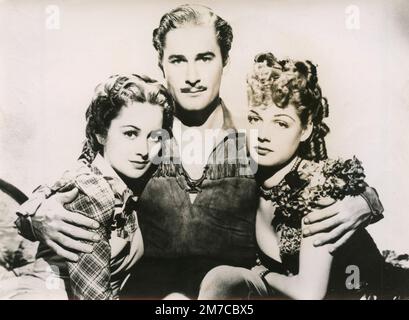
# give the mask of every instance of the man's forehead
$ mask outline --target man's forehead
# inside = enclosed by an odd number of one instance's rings
[[[164,56],[175,55],[184,55],[188,56],[208,52],[216,52],[219,48],[217,41],[215,29],[213,26],[199,26],[191,25],[170,30],[166,36],[164,50]]]

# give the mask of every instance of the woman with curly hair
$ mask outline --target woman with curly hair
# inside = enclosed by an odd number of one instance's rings
[[[359,195],[365,189],[364,172],[360,162],[355,158],[344,161],[328,159],[324,138],[330,129],[323,121],[328,115],[328,101],[322,96],[315,65],[309,61],[277,60],[272,53],[264,53],[256,56],[253,69],[247,80],[249,111],[248,120],[251,128],[258,130],[258,138],[254,141],[250,139],[248,145],[250,156],[259,164],[258,179],[260,196],[256,222],[256,238],[259,249],[255,268],[249,269],[227,266],[219,266],[209,272],[202,282],[199,299],[279,297],[298,299],[349,298],[362,296],[363,292],[374,292],[380,288],[381,273],[384,267],[384,261],[375,244],[365,229],[359,230],[340,248],[335,251],[328,245],[316,246],[319,235],[302,237],[302,229],[307,222],[305,216],[315,209],[325,207],[345,198]]]
[[[153,160],[159,157],[162,139],[167,137],[172,121],[172,107],[167,92],[163,86],[151,79],[137,75],[115,75],[97,87],[93,99],[86,112],[86,140],[77,166],[73,169],[66,171],[61,179],[51,186],[41,186],[34,192],[26,206],[38,207],[42,201],[61,191],[77,188],[80,192],[74,201],[66,205],[67,209],[93,219],[99,223],[97,242],[88,245],[88,253],[80,254],[77,262],[68,262],[58,254],[63,248],[52,242],[40,243],[36,258],[32,264],[15,271],[16,276],[0,282],[0,298],[17,299],[112,299],[117,297],[120,287],[129,274],[129,270],[143,254],[144,246],[136,215],[136,204],[139,189],[144,184],[151,173]]]

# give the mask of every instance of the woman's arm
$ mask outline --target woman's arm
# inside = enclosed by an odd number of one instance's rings
[[[295,276],[287,276],[275,273],[270,273],[265,276],[266,281],[275,289],[294,299],[321,299],[325,296],[327,289],[329,276],[332,260],[332,256],[328,251],[327,246],[315,247],[312,245],[317,236],[310,236],[301,240],[299,274]],[[279,255],[278,236],[272,227],[271,223],[273,216],[271,208],[266,207],[269,203],[261,201],[256,220],[256,235],[258,246],[265,254],[278,261],[280,261]]]
[[[71,211],[80,213],[99,222],[100,226],[97,232],[101,240],[93,245],[93,251],[89,253],[83,253],[79,254],[78,261],[74,263],[70,262],[67,263],[71,288],[74,298],[84,300],[103,300],[112,298],[112,292],[110,283],[111,277],[111,270],[110,266],[111,256],[111,247],[109,241],[111,231],[110,225],[114,210],[115,200],[114,195],[108,183],[101,177],[90,174],[85,174],[80,176],[76,177],[75,185],[79,188],[79,195],[75,200],[66,206]]]
[[[323,299],[326,295],[333,256],[328,252],[328,248],[326,246],[314,247],[313,242],[317,239],[313,236],[307,238],[303,238],[301,242],[300,253],[300,262],[298,275],[292,276],[287,276],[275,273],[268,273],[265,277],[266,281],[274,288],[294,299],[307,299],[316,300]]]

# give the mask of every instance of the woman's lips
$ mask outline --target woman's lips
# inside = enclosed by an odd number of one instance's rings
[[[146,165],[150,162],[148,161],[134,161],[130,160],[129,162],[137,169],[142,169],[146,167]]]
[[[260,156],[264,156],[274,151],[268,148],[257,146],[256,145],[255,149],[258,155],[259,154]]]

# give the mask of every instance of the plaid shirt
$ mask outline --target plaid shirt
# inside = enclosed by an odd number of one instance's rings
[[[100,227],[97,232],[101,239],[98,243],[93,243],[93,253],[81,253],[76,263],[67,262],[68,273],[70,280],[70,285],[73,298],[78,299],[113,299],[111,284],[111,248],[109,242],[111,231],[116,230],[118,237],[126,239],[138,229],[136,213],[136,199],[131,191],[99,154],[90,166],[80,161],[76,169],[65,172],[62,178],[50,187],[42,186],[36,190],[32,200],[37,203],[40,198],[47,198],[56,193],[70,190],[75,187],[79,189],[79,195],[74,201],[65,205],[66,210],[77,212],[100,222]]]

